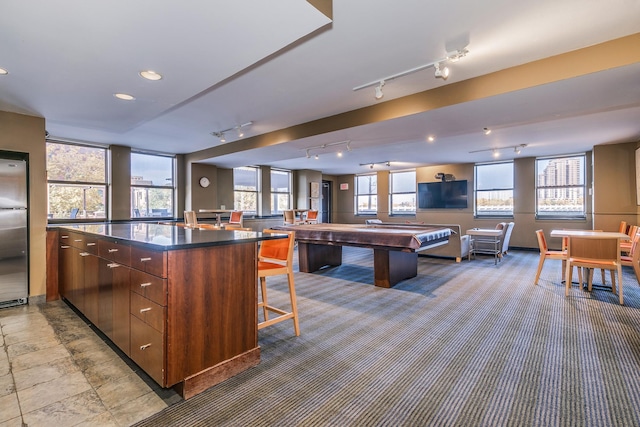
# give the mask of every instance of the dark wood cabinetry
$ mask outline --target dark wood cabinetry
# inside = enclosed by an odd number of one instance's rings
[[[257,242],[260,238],[236,239],[233,233],[208,235],[215,242],[208,246],[199,243],[193,247],[159,250],[152,245],[143,245],[102,235],[72,231],[61,227],[59,231],[58,276],[59,293],[79,310],[136,363],[164,388],[174,386],[186,399],[225,379],[259,363],[259,348],[257,344]],[[219,236],[228,236],[221,245]]]

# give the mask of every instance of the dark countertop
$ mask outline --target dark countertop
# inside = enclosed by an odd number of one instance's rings
[[[63,224],[54,226],[50,225],[47,229],[63,229],[115,239],[127,241],[134,245],[142,246],[156,250],[171,250],[234,244],[239,243],[255,242],[286,237],[286,235],[274,236],[258,232],[246,231],[199,229],[192,229],[179,226],[140,222],[122,223],[79,224],[75,225]]]

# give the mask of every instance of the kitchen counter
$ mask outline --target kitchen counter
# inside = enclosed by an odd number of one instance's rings
[[[173,225],[139,222],[131,223],[116,223],[82,224],[49,226],[49,229],[64,229],[116,239],[126,240],[133,245],[147,246],[155,250],[171,250],[233,244],[240,242],[256,242],[269,239],[280,238],[279,236],[265,235],[259,232],[247,231],[219,230],[188,228]]]
[[[48,295],[59,296],[72,305],[162,387],[172,387],[187,399],[228,378],[260,362],[260,350],[257,340],[257,264],[258,241],[284,237],[246,231],[191,229],[178,226],[136,222],[132,223],[70,224],[48,227],[47,246]]]

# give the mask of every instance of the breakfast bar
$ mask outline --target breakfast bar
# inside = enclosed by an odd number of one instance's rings
[[[162,387],[173,387],[186,399],[260,362],[260,351],[257,341],[257,246],[259,241],[285,236],[270,236],[248,231],[193,229],[178,226],[140,223],[98,224],[52,227],[48,233],[56,233],[59,293]]]

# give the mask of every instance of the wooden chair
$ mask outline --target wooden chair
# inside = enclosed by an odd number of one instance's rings
[[[626,255],[630,255],[631,248],[634,239],[639,230],[639,227],[635,225],[629,227],[627,232],[624,232],[629,235],[630,239],[629,241],[621,241],[620,245],[620,249],[622,253]]]
[[[559,251],[549,250],[543,230],[537,230],[536,234],[540,250],[540,257],[537,272],[535,277],[534,284],[537,285],[545,260],[550,259],[557,259],[562,261],[562,280],[565,280],[565,267],[567,258],[567,254],[566,250]]]
[[[634,270],[635,275],[638,282],[640,285],[640,234],[636,234],[633,239],[630,250],[628,255],[621,255],[620,259],[622,266],[631,266]]]
[[[305,224],[317,224],[318,222],[318,213],[320,213],[316,210],[310,210],[309,212],[308,210],[305,220]]]
[[[233,211],[230,213],[230,217],[228,223],[225,223],[225,228],[230,225],[233,226],[243,227],[243,211]]]
[[[263,234],[286,234],[289,236],[283,239],[265,240],[261,241],[258,257],[258,274],[262,296],[262,300],[258,302],[258,308],[262,307],[263,310],[264,320],[258,323],[258,329],[260,329],[288,319],[293,319],[295,335],[300,335],[294,280],[293,263],[293,259],[295,236],[294,231],[285,231],[265,229]],[[291,312],[269,305],[267,296],[266,277],[277,275],[287,275],[288,285],[290,298]],[[269,318],[269,312],[273,312],[279,315],[274,318]]]
[[[293,210],[285,210],[284,213],[284,225],[297,225],[302,224],[305,222],[295,217],[295,211]]]
[[[568,243],[566,271],[566,284],[565,295],[568,296],[571,285],[572,272],[573,266],[591,269],[601,268],[611,271],[612,285],[612,292],[619,295],[619,303],[623,306],[623,284],[619,244],[620,246],[620,238],[597,238],[571,237]],[[588,290],[592,291],[592,282],[593,272],[588,273]],[[619,286],[616,292],[616,281],[614,272],[617,272]]]
[[[197,227],[198,225],[197,217],[195,211],[184,211],[184,218],[185,226],[188,227]]]

